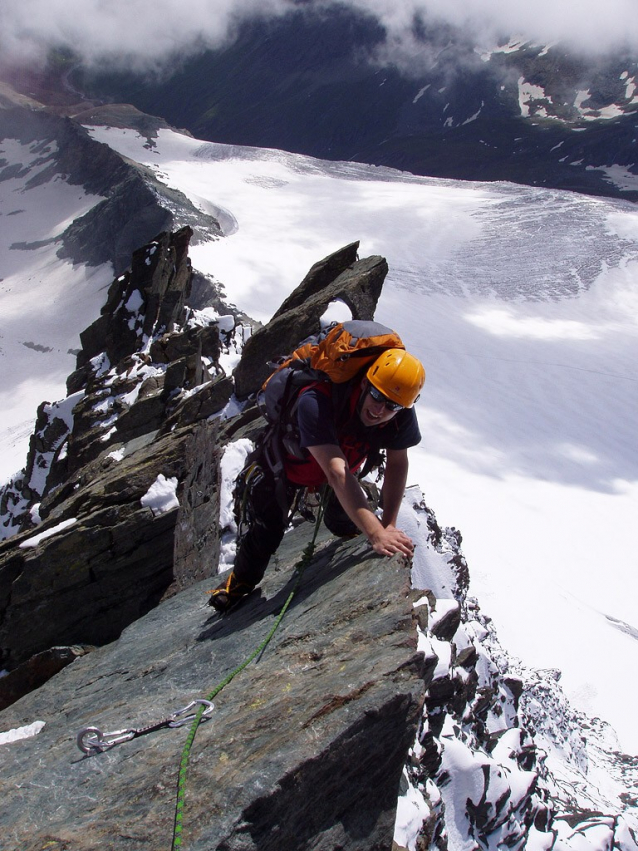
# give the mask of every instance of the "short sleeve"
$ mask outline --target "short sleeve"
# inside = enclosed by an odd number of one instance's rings
[[[401,450],[409,448],[418,444],[421,440],[421,435],[415,410],[414,408],[405,408],[398,412],[396,419],[387,425],[395,427],[379,429],[380,445],[381,448]]]
[[[300,394],[297,410],[297,419],[300,439],[299,443],[302,448],[328,444],[338,445],[339,443],[336,432],[332,399],[323,393],[311,387]]]

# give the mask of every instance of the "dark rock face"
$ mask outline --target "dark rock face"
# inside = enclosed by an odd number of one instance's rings
[[[174,580],[175,526],[180,523],[178,507],[157,515],[140,502],[160,475],[176,482],[185,477],[184,460],[192,454],[188,446],[193,442],[215,444],[215,428],[204,423],[191,429],[187,428],[141,447],[117,463],[105,456],[84,467],[42,506],[51,510],[47,519],[37,530],[39,534],[67,520],[70,524],[63,534],[55,534],[33,547],[28,545],[34,533],[22,533],[0,545],[0,585],[8,595],[3,601],[0,634],[3,666],[11,668],[27,660],[30,656],[56,644],[103,644],[116,638],[123,628],[156,606]],[[207,497],[215,507],[215,491],[209,478],[200,485],[207,488]],[[217,557],[214,544],[208,552],[212,561]],[[205,437],[197,436],[197,429],[205,431]],[[216,470],[214,457],[211,469]]]
[[[293,351],[301,340],[319,331],[321,317],[331,302],[340,299],[350,308],[354,319],[372,320],[388,269],[387,263],[383,257],[374,256],[361,260],[355,260],[358,243],[354,243],[313,266],[304,280],[280,308],[266,327],[259,330],[246,342],[241,361],[234,373],[235,391],[238,398],[244,399],[257,391],[270,373],[268,361]]]
[[[381,851],[391,848],[397,792],[402,768],[418,722],[422,691],[408,588],[410,571],[400,559],[380,559],[359,543],[324,543],[305,572],[284,620],[263,654],[230,682],[216,698],[212,720],[200,725],[191,754],[183,819],[183,841],[190,851],[218,848],[228,851],[342,848]],[[205,603],[204,587],[197,585],[165,602],[126,630],[118,642],[81,658],[39,690],[5,710],[0,721],[5,728],[36,717],[47,722],[39,736],[4,747],[0,789],[15,805],[3,806],[0,826],[15,848],[34,849],[56,842],[78,851],[100,847],[130,851],[170,847],[178,766],[187,731],[163,729],[83,760],[72,739],[86,725],[97,725],[105,732],[160,720],[192,699],[202,697],[239,665],[263,640],[294,583],[291,570],[313,530],[306,524],[287,536],[274,568],[267,573],[260,595],[253,595],[228,618],[220,619]],[[26,782],[30,784],[28,798],[10,792]]]
[[[81,334],[82,350],[78,358],[79,367],[83,366],[94,357],[104,352],[110,363],[114,364],[142,347],[142,338],[170,331],[180,315],[190,291],[191,267],[188,251],[192,230],[186,228],[175,234],[162,233],[153,241],[134,252],[130,269],[113,282],[99,319]]]
[[[134,254],[132,268],[113,282],[102,316],[82,336],[84,347],[78,358],[78,370],[69,378],[69,399],[63,404],[41,406],[25,472],[1,497],[4,510],[12,503],[22,510],[13,517],[24,532],[0,544],[0,643],[3,666],[12,668],[56,644],[103,644],[116,638],[124,627],[157,605],[162,596],[209,575],[218,559],[218,422],[205,420],[228,403],[233,387],[219,366],[221,346],[216,324],[180,324],[190,315],[185,306],[192,280],[188,250],[190,228],[171,234],[164,233]],[[175,503],[156,511],[147,496],[160,483],[172,485]],[[34,505],[41,521],[34,538]]]
[[[62,236],[63,245],[59,252],[59,257],[67,257],[77,262],[78,258],[90,265],[98,265],[111,260],[116,274],[125,270],[130,262],[131,254],[158,232],[171,230],[179,225],[192,227],[197,239],[210,239],[221,235],[221,229],[216,219],[195,209],[189,199],[181,192],[169,188],[156,179],[149,171],[137,166],[130,166],[130,172],[114,188],[107,199],[94,207],[85,215],[73,222]],[[108,146],[102,145],[108,150],[114,153]],[[96,239],[97,232],[101,238]]]
[[[172,217],[168,211],[157,205],[154,195],[139,175],[131,173],[117,186],[108,199],[98,204],[82,217],[74,221],[64,233],[64,243],[59,252],[60,257],[75,260],[81,258],[90,265],[98,265],[112,261],[116,274],[125,269],[130,260],[131,252],[149,239],[149,235],[171,229]],[[100,232],[100,240],[95,239],[95,232]]]
[[[26,694],[36,690],[69,664],[93,648],[77,645],[69,647],[54,647],[36,654],[11,672],[0,678],[0,711],[14,703]]]

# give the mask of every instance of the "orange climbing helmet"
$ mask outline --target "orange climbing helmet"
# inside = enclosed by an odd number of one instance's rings
[[[385,351],[377,358],[367,372],[366,376],[368,381],[379,391],[390,400],[404,407],[412,407],[419,395],[425,381],[425,369],[418,359],[403,349],[393,348]]]

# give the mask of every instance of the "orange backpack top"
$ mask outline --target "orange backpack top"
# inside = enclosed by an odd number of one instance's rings
[[[380,323],[362,320],[351,320],[341,323],[333,323],[319,334],[305,340],[293,353],[279,361],[274,372],[264,383],[258,397],[259,404],[267,420],[272,423],[281,422],[282,417],[294,402],[300,389],[315,381],[327,380],[339,384],[349,381],[361,373],[375,361],[386,349],[406,348],[397,333]]]

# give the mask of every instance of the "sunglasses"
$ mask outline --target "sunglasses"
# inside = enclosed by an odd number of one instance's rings
[[[395,412],[401,410],[403,406],[390,400],[375,387],[371,384],[368,385],[368,392],[373,400],[378,403],[383,403],[388,411]]]

